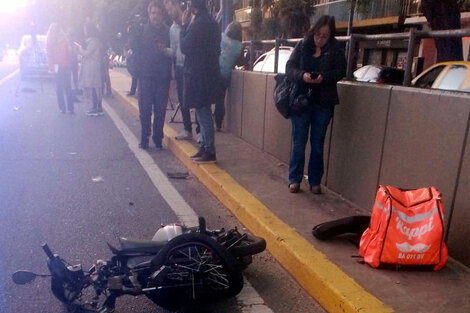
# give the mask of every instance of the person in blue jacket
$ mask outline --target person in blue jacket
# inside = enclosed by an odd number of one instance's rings
[[[234,21],[228,25],[225,31],[222,35],[221,46],[221,53],[219,59],[219,64],[221,76],[220,87],[219,91],[216,97],[214,114],[215,120],[216,130],[221,131],[225,113],[225,108],[224,103],[226,91],[230,83],[231,72],[240,56],[242,48],[242,25],[238,22]]]

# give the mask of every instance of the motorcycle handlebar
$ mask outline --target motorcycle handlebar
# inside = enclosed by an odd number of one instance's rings
[[[48,257],[49,259],[53,259],[54,257],[53,253],[52,252],[48,246],[47,243],[42,244],[41,246],[45,253]]]

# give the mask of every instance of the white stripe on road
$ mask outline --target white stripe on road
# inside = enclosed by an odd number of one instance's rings
[[[180,221],[187,225],[197,225],[198,221],[197,215],[193,210],[173,186],[149,154],[144,150],[138,148],[138,139],[110,106],[105,102],[103,102],[103,108],[112,120],[121,133],[128,144],[130,149],[133,153],[143,168],[150,178],[156,188],[174,212]],[[237,297],[237,301],[241,308],[241,313],[274,313],[264,302],[264,301],[250,283],[245,278],[244,283],[244,287]]]
[[[9,74],[5,77],[0,80],[0,85],[4,83],[10,79],[14,76],[19,72],[19,69],[18,69],[13,72]]]
[[[154,185],[176,215],[179,221],[186,225],[191,226],[197,225],[198,221],[198,217],[194,211],[182,197],[170,182],[149,154],[144,150],[138,148],[138,139],[116,113],[107,103],[103,103],[103,107],[108,114],[127,142],[130,149],[146,172]]]

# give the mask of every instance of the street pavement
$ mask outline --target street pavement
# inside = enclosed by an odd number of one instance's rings
[[[325,221],[358,214],[369,214],[371,208],[360,208],[346,201],[336,194],[328,190],[322,195],[314,195],[305,191],[306,187],[298,194],[289,194],[286,183],[287,171],[286,165],[226,131],[215,134],[218,160],[216,165],[198,165],[189,160],[189,156],[197,150],[195,143],[174,140],[175,134],[182,129],[182,123],[168,123],[165,129],[166,145],[190,170],[250,231],[267,239],[269,251],[291,274],[307,292],[319,302],[329,312],[408,312],[413,313],[470,312],[470,304],[467,300],[470,296],[470,270],[450,257],[444,270],[436,272],[374,269],[359,262],[357,247],[344,238],[323,242],[311,237],[312,226]],[[128,104],[130,112],[137,112],[136,99],[124,96],[130,85],[130,78],[126,72],[114,69],[111,73],[115,95],[120,101]],[[173,102],[177,102],[173,90]],[[178,122],[182,118],[178,115]]]
[[[56,104],[53,82],[28,81],[20,83],[18,76],[2,81],[11,68],[4,69],[0,66],[0,158],[0,313],[66,312],[50,292],[48,279],[36,279],[31,285],[19,286],[12,284],[10,276],[16,269],[28,269],[41,273],[47,272],[44,254],[39,246],[46,241],[55,252],[72,263],[81,263],[86,269],[96,260],[111,257],[106,242],[117,245],[117,238],[123,236],[141,239],[151,238],[160,225],[177,221],[181,217],[158,182],[153,181],[157,169],[163,173],[188,171],[168,150],[143,152],[135,150],[140,124],[136,115],[126,104],[113,99],[106,100],[107,115],[94,118],[84,116],[88,106],[77,102],[74,115],[60,113]],[[257,256],[245,274],[248,284],[238,297],[202,309],[206,312],[324,312],[273,258],[267,251]],[[243,227],[231,213],[191,175],[187,180],[170,180],[171,185],[194,214],[205,216],[209,227]],[[164,312],[144,297],[126,297],[118,300],[116,312]],[[168,181],[161,180],[162,184],[167,187]]]

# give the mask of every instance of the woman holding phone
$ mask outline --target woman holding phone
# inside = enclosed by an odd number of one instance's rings
[[[311,152],[309,157],[308,170],[308,182],[310,191],[315,194],[321,194],[320,184],[324,169],[323,154],[324,142],[328,125],[334,112],[334,107],[338,102],[338,96],[336,86],[337,82],[344,76],[346,68],[346,62],[343,47],[335,38],[335,21],[333,16],[323,15],[308,32],[306,37],[297,44],[286,65],[286,74],[293,81],[300,85],[301,92],[307,95],[309,102],[308,108],[303,112],[291,117],[292,129],[292,147],[289,165],[289,192],[294,193],[299,192],[304,170],[306,144],[310,133]]]

